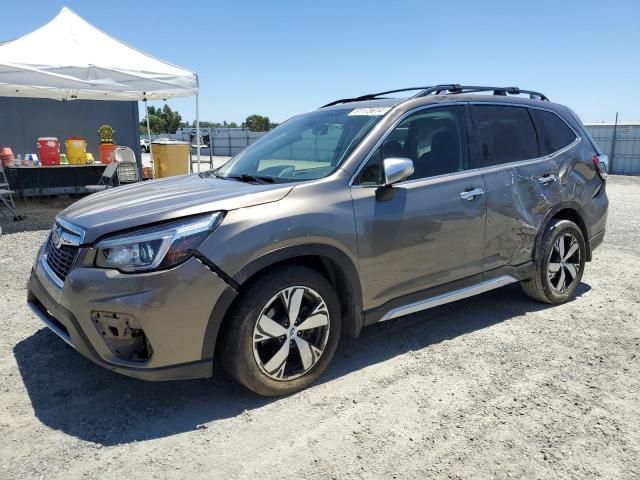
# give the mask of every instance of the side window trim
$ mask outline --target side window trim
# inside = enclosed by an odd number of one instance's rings
[[[381,185],[362,185],[358,183],[358,179],[364,168],[372,157],[381,147],[398,125],[411,115],[426,109],[447,107],[450,106],[464,106],[465,123],[467,126],[467,146],[469,163],[471,160],[471,156],[469,137],[469,113],[468,109],[469,101],[456,101],[452,102],[422,105],[407,111],[394,121],[380,137],[359,165],[349,181],[348,187],[369,188],[379,188]],[[461,172],[454,172],[426,178],[408,180],[398,183],[398,185],[409,183],[417,182],[453,175],[466,173],[474,169],[471,168]]]
[[[537,110],[552,114],[558,119],[573,133],[574,137],[573,141],[552,152],[544,154],[544,157],[550,157],[555,155],[559,152],[563,150],[570,145],[572,145],[576,140],[582,138],[571,125],[560,115],[557,112],[547,109],[532,107],[531,106],[530,110]],[[541,131],[538,135],[540,140],[539,145],[541,155],[544,150],[544,146],[543,141],[546,140],[546,135],[545,131],[543,127],[538,121],[532,113],[531,118],[537,131]]]
[[[454,102],[440,103],[424,105],[406,111],[391,124],[380,137],[360,164],[349,180],[349,187],[370,188],[377,188],[381,185],[360,185],[357,180],[360,174],[371,158],[378,150],[389,136],[396,128],[401,123],[409,116],[422,110],[425,110],[429,108],[437,108],[445,106],[461,105],[465,106],[470,103],[467,101],[456,101]],[[400,185],[409,182],[418,182],[428,179],[422,178],[423,179],[408,180],[397,185]],[[456,172],[459,173],[464,173],[470,171],[465,169],[465,172]],[[451,172],[446,175],[453,175]],[[440,177],[444,175],[437,175]],[[433,178],[437,177],[429,177]]]
[[[474,121],[474,127],[477,133],[478,148],[479,148],[477,157],[475,159],[479,169],[486,168],[501,167],[499,166],[523,162],[527,162],[541,158],[541,153],[540,136],[537,131],[535,123],[527,105],[513,103],[499,102],[472,102],[470,104],[470,108]],[[482,139],[479,133],[476,111],[480,109],[475,109],[474,106],[480,106],[516,108],[522,110],[525,112],[535,136],[535,146],[537,150],[536,154],[533,158],[518,159],[507,162],[502,162],[490,165],[484,165],[484,155],[482,147]]]
[[[494,171],[515,166],[536,162],[553,157],[572,148],[582,140],[583,136],[578,132],[556,112],[554,110],[529,104],[519,103],[487,101],[458,101],[454,102],[447,102],[446,105],[465,105],[467,109],[467,118],[472,130],[472,136],[467,135],[468,139],[470,158],[469,157],[470,165],[477,167],[466,171],[447,174],[441,176],[465,174],[471,172]],[[522,160],[491,166],[478,166],[477,147],[472,144],[477,143],[477,130],[475,126],[475,120],[471,111],[473,105],[489,105],[518,106],[530,109],[535,109],[553,113],[569,127],[576,137],[574,142],[555,152],[535,158],[526,160]],[[349,187],[368,188],[378,188],[380,185],[358,185],[357,180],[362,170],[376,151],[377,151],[397,125],[403,121],[407,116],[424,109],[441,106],[444,104],[431,104],[427,105],[423,105],[407,111],[394,121],[380,137],[376,143],[362,161],[352,176],[348,184]],[[415,179],[407,182],[416,182],[430,179]]]
[[[558,113],[551,109],[546,108],[533,105],[516,103],[504,102],[470,101],[468,103],[470,110],[473,110],[473,105],[489,105],[512,106],[519,106],[521,107],[549,112],[555,115],[569,127],[576,137],[573,142],[558,150],[549,154],[542,155],[541,150],[539,150],[539,157],[525,160],[519,160],[498,165],[478,167],[476,170],[480,171],[487,170],[493,171],[497,169],[527,164],[531,162],[537,162],[546,159],[551,158],[572,148],[580,142],[583,137],[565,120]],[[476,131],[475,118],[472,113],[471,117],[474,123],[473,127]],[[479,157],[473,161],[477,162],[480,157]]]
[[[533,126],[536,137],[536,143],[538,147],[538,156],[535,158],[541,158],[543,155],[543,135],[542,130],[539,126],[531,112],[532,108],[526,108],[527,114]]]
[[[467,133],[469,148],[469,163],[473,170],[478,170],[483,168],[481,163],[482,151],[481,142],[478,131],[475,118],[472,111],[473,102],[469,102],[466,106],[467,116],[468,133]]]
[[[468,102],[464,106],[465,123],[466,133],[465,137],[466,141],[467,157],[467,163],[468,167],[464,172],[472,170],[477,168],[474,155],[473,146],[477,140],[475,137],[474,126],[472,121],[471,108]],[[462,172],[453,172],[456,173],[464,173]]]

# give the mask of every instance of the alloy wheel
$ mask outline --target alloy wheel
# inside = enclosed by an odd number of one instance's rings
[[[329,313],[325,302],[315,290],[302,286],[293,286],[282,290],[272,297],[262,310],[254,326],[253,339],[253,355],[261,371],[274,380],[287,381],[301,376],[317,364],[325,348],[329,336],[330,322]]]
[[[557,293],[562,294],[568,291],[574,284],[580,272],[581,265],[579,241],[571,234],[567,233],[558,237],[554,244],[550,254],[547,271],[549,282],[552,289]]]

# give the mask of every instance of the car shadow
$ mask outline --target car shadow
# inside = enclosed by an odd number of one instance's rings
[[[213,379],[164,382],[146,382],[126,377],[97,366],[80,355],[45,328],[17,344],[13,350],[18,367],[36,415],[43,424],[83,440],[107,446],[164,437],[205,427],[210,422],[239,415],[248,410],[256,409],[276,400],[256,395],[237,384],[225,373],[220,365],[215,366]],[[331,364],[319,382],[324,383],[385,360],[500,323],[513,317],[554,307],[533,301],[524,296],[517,284],[409,316],[365,328],[358,339],[343,338]],[[592,287],[581,282],[575,296],[584,295]]]

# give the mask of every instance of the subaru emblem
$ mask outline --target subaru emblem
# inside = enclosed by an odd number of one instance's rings
[[[51,240],[54,246],[58,249],[60,248],[62,243],[61,238],[61,229],[59,228],[54,228],[52,231],[51,236]]]

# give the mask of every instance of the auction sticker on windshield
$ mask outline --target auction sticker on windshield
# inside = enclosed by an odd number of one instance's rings
[[[386,114],[392,107],[372,107],[370,108],[360,108],[352,110],[347,116],[380,116]]]

